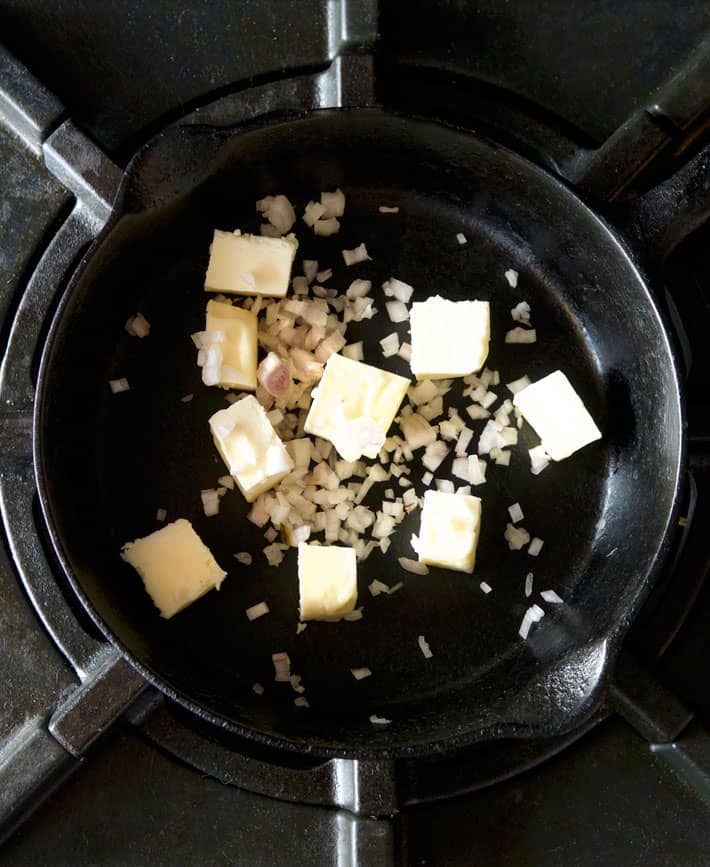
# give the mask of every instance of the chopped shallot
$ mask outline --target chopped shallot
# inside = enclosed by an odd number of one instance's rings
[[[544,544],[543,540],[535,536],[530,543],[528,550],[528,554],[531,556],[538,556]]]
[[[525,517],[519,503],[517,502],[507,508],[511,519],[514,524],[517,523]]]
[[[536,343],[536,333],[535,329],[525,329],[518,327],[516,327],[507,332],[505,336],[505,343],[511,344],[515,343],[524,344]]]
[[[357,680],[361,680],[370,676],[372,673],[370,669],[366,667],[362,667],[358,668],[352,668],[351,671],[352,676]]]
[[[362,243],[351,250],[344,249],[342,252],[343,258],[346,266],[350,266],[366,260],[370,259],[365,244]]]
[[[399,565],[406,571],[414,574],[423,575],[429,574],[429,569],[427,565],[418,561],[404,557],[400,557],[398,560]]]
[[[142,313],[138,312],[133,316],[128,319],[125,325],[125,330],[132,336],[140,338],[144,338],[148,336],[150,332],[150,324],[145,318]]]
[[[418,643],[423,656],[428,659],[434,656],[427,641],[426,640],[424,635],[418,635]]]
[[[513,320],[519,322],[524,325],[530,325],[530,317],[531,309],[529,304],[524,301],[520,301],[516,306],[511,309],[511,316]]]
[[[275,671],[275,681],[280,682],[290,682],[291,673],[290,666],[290,659],[287,653],[283,652],[278,652],[271,655]]]
[[[289,200],[283,195],[278,195],[274,196],[267,196],[261,199],[256,202],[256,208],[281,235],[287,234],[294,225],[296,218],[294,210]]]
[[[551,604],[562,604],[563,600],[553,589],[549,589],[544,591],[543,590],[540,594],[543,600]]]
[[[247,618],[252,621],[261,617],[269,613],[270,610],[266,602],[261,602],[246,609]]]
[[[115,394],[121,393],[130,390],[130,386],[126,378],[119,378],[121,379],[109,380],[109,386],[112,393]]]
[[[530,542],[530,535],[525,529],[516,527],[512,524],[508,523],[505,531],[504,536],[511,550],[519,550],[521,549]]]

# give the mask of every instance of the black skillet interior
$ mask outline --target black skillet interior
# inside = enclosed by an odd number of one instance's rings
[[[103,630],[168,694],[231,731],[320,754],[418,751],[500,735],[550,734],[576,724],[595,705],[610,653],[650,580],[666,544],[680,470],[682,425],[675,365],[659,316],[639,275],[609,230],[562,185],[525,161],[466,132],[373,111],[320,113],[243,130],[171,127],[135,159],[117,216],[76,276],[58,311],[42,365],[37,418],[37,467],[41,496],[55,546],[74,589]],[[216,518],[203,517],[199,494],[226,471],[208,435],[208,416],[226,405],[222,390],[202,387],[189,334],[203,327],[205,300],[202,286],[212,228],[257,230],[254,200],[269,193],[285,192],[301,214],[306,201],[337,185],[345,190],[348,203],[339,236],[317,240],[299,219],[296,229],[301,243],[295,273],[306,256],[334,270],[329,285],[344,290],[354,277],[372,278],[380,315],[349,328],[348,341],[365,340],[367,361],[408,376],[404,361],[382,358],[378,340],[395,329],[385,313],[380,283],[393,275],[414,285],[417,297],[480,298],[491,302],[492,336],[488,366],[501,371],[502,383],[563,368],[602,429],[604,439],[533,478],[526,450],[538,441],[526,425],[508,468],[489,465],[487,483],[474,491],[484,500],[477,568],[472,576],[435,569],[427,577],[402,573],[396,558],[413,555],[409,541],[419,522],[417,511],[400,526],[388,555],[373,554],[359,569],[360,622],[312,623],[297,637],[296,551],[277,569],[265,564],[263,532],[245,520],[247,508],[238,492],[228,493]],[[168,622],[158,616],[135,573],[118,558],[123,543],[157,530],[156,509],[163,507],[171,520],[187,517],[230,575],[223,586]],[[538,559],[508,549],[503,537],[509,505],[518,501],[526,514],[522,525],[546,542]],[[271,653],[285,650],[306,687],[310,709],[295,708],[290,686],[274,683]],[[539,340],[533,345],[504,344],[513,304],[529,300]],[[525,643],[516,634],[524,611],[535,600],[548,612]],[[122,326],[139,309],[153,325],[149,339],[130,338]],[[340,251],[365,241],[373,261],[346,269]],[[375,578],[406,585],[398,594],[371,599],[366,586]],[[272,613],[250,624],[243,611],[265,599]],[[113,396],[106,381],[127,376],[132,390]],[[538,590],[555,589],[565,605],[542,604]],[[424,634],[435,656],[425,660],[416,642]],[[367,665],[374,674],[357,683],[349,671]],[[255,565],[242,567],[232,555],[251,551]],[[534,573],[534,596],[524,598],[526,573]],[[372,713],[393,720],[387,728],[370,725]],[[510,267],[521,275],[514,290],[503,275]],[[397,215],[378,214],[381,204],[400,207]],[[255,681],[266,686],[262,697],[251,691]],[[449,476],[450,458],[435,475]],[[494,588],[487,596],[478,587],[483,580]]]

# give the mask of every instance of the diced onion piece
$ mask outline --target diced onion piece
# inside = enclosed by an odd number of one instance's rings
[[[525,325],[530,325],[530,317],[531,309],[529,304],[524,301],[520,301],[516,306],[511,309],[511,315],[512,319]]]
[[[283,561],[285,552],[288,550],[288,545],[275,542],[263,548],[264,555],[265,555],[270,566],[278,566]]]
[[[411,361],[412,352],[412,348],[410,342],[405,342],[401,344],[401,345],[397,353],[398,356],[408,363]]]
[[[296,631],[296,635],[300,635],[307,628],[308,624],[305,622],[299,622],[297,625]]]
[[[180,398],[180,401],[184,403],[188,403],[192,401],[194,396],[192,393],[190,393],[185,395]]]
[[[356,361],[361,361],[364,359],[363,342],[359,340],[359,342],[347,345],[343,347],[341,354],[346,357]]]
[[[298,707],[302,707],[307,708],[309,707],[309,702],[305,696],[299,696],[294,699],[294,705]]]
[[[373,598],[383,593],[389,594],[390,589],[388,585],[382,582],[377,579],[375,579],[368,585],[368,589]]]
[[[359,607],[345,614],[343,617],[344,621],[353,622],[363,619],[363,608]]]
[[[303,259],[303,272],[306,279],[309,284],[313,281],[319,269],[319,264],[317,260],[309,260]]]
[[[346,291],[346,298],[349,300],[354,300],[366,296],[370,291],[372,287],[372,283],[370,280],[356,279],[350,285]]]
[[[404,438],[412,450],[416,450],[422,447],[430,445],[436,441],[436,431],[423,416],[418,413],[414,413],[400,419],[400,426]]]
[[[467,243],[467,239],[463,233],[457,233],[456,238],[457,242],[461,245],[465,245]]]
[[[545,613],[537,604],[533,604],[525,612],[519,631],[520,636],[524,639],[526,639],[532,624],[540,621]]]
[[[493,589],[487,582],[483,581],[478,585],[484,594],[488,594],[493,591],[491,590]]]
[[[508,269],[504,275],[511,288],[516,288],[518,281],[518,272],[512,269]]]
[[[293,207],[286,196],[280,194],[275,196],[268,196],[256,202],[256,208],[282,236],[290,231],[295,222],[296,218]]]
[[[519,550],[521,549],[530,542],[530,534],[522,527],[519,528],[508,522],[504,535],[504,536],[511,550]]]
[[[436,489],[441,492],[448,493],[455,493],[455,488],[454,484],[451,480],[445,479],[436,479],[435,481]]]
[[[424,575],[429,574],[429,569],[427,565],[416,560],[404,557],[398,558],[398,562],[402,569],[413,574]]]
[[[528,550],[528,554],[531,556],[538,556],[544,544],[543,540],[535,536],[530,543]]]
[[[240,552],[234,555],[235,558],[240,564],[248,566],[252,564],[253,560],[252,555],[248,552]]]
[[[128,319],[125,325],[125,330],[132,336],[140,338],[144,338],[148,336],[150,332],[150,324],[145,318],[142,313],[138,312],[133,316]]]
[[[253,684],[252,688],[255,694],[259,695],[263,695],[264,693],[264,687],[259,683],[257,682]]]
[[[365,261],[370,259],[365,244],[363,243],[350,250],[344,249],[342,251],[343,258],[346,266],[351,266],[360,262]]]
[[[369,677],[372,673],[370,669],[366,667],[360,667],[358,668],[351,668],[350,670],[353,677],[358,681]]]
[[[120,379],[109,380],[109,386],[112,393],[115,394],[121,393],[130,390],[130,386],[126,378],[118,378]]]
[[[508,511],[513,524],[517,523],[524,518],[524,515],[520,504],[517,502],[508,507]]]
[[[427,486],[430,484],[433,479],[433,475],[432,472],[426,471],[422,476],[422,483]]]
[[[422,462],[425,468],[431,472],[435,472],[449,453],[449,449],[446,443],[442,441],[436,441],[426,447]]]
[[[383,726],[388,725],[392,722],[389,719],[373,714],[369,716],[369,721],[374,725],[381,725]]]
[[[432,380],[423,380],[415,386],[409,388],[408,397],[412,404],[416,406],[427,403],[438,395],[438,390],[435,384]]]
[[[262,601],[246,609],[246,614],[249,621],[252,621],[261,617],[269,613],[270,610],[266,602]]]
[[[268,393],[275,397],[281,397],[287,393],[292,383],[291,376],[288,365],[274,352],[269,352],[259,365],[257,371],[257,378],[259,382]]]
[[[379,341],[382,348],[383,357],[387,358],[396,355],[399,349],[399,336],[396,332],[392,332],[384,338]]]
[[[324,208],[324,216],[329,218],[332,217],[343,217],[345,206],[345,194],[338,188],[333,192],[321,192],[320,200]]]
[[[466,408],[466,412],[472,420],[487,419],[490,417],[490,412],[477,404],[472,404]]]
[[[379,213],[386,214],[397,214],[400,210],[398,206],[393,206],[379,205],[378,208]]]
[[[167,510],[163,508],[158,508],[156,512],[156,520],[160,522],[165,522],[167,515]]]
[[[536,342],[536,333],[535,329],[525,329],[518,327],[516,327],[507,332],[505,336],[505,343],[512,344],[530,344]]]
[[[526,597],[530,597],[532,595],[534,578],[533,573],[527,573],[525,580],[524,592]]]
[[[385,304],[388,316],[393,323],[398,323],[406,321],[409,319],[409,311],[404,303],[400,301],[390,301]]]
[[[563,600],[553,589],[549,589],[544,591],[543,590],[540,594],[543,600],[551,604],[562,604]]]
[[[506,388],[513,394],[515,394],[530,385],[530,381],[529,376],[525,375],[516,380],[506,384]]]
[[[407,305],[411,299],[414,290],[412,286],[396,278],[392,277],[381,285],[386,297],[390,297],[402,302]]]
[[[220,497],[218,491],[214,489],[202,490],[200,494],[202,500],[203,510],[206,517],[211,517],[217,515],[219,512]]]
[[[337,218],[330,218],[326,219],[318,219],[313,226],[314,231],[317,236],[325,237],[334,235],[339,232],[340,224]]]
[[[421,651],[423,655],[426,659],[433,657],[433,654],[427,641],[426,640],[424,635],[419,635],[417,640]]]
[[[290,666],[291,666],[290,659],[287,653],[283,652],[278,652],[271,655],[275,671],[275,682],[290,682],[291,673]]]
[[[317,220],[319,220],[324,215],[326,210],[322,203],[317,203],[310,200],[306,205],[302,219],[309,227],[313,227]]]
[[[543,471],[549,464],[551,459],[542,445],[540,445],[528,450],[531,462],[531,470],[532,474],[537,475]]]

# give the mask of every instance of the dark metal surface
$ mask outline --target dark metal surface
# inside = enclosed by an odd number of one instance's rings
[[[62,791],[62,797],[49,802],[0,850],[0,863],[9,867],[72,867],[95,864],[103,867],[201,865],[207,856],[214,867],[272,867],[276,864],[308,864],[326,867],[383,867],[390,864],[435,867],[531,867],[594,867],[621,862],[633,867],[706,867],[710,835],[707,808],[623,722],[610,720],[544,766],[485,791],[405,811],[392,822],[356,819],[343,812],[260,798],[211,779],[178,762],[129,731],[122,731],[87,762]]]
[[[0,125],[9,126],[22,142],[38,155],[47,135],[59,122],[64,112],[64,107],[59,100],[28,72],[26,68],[0,44]]]

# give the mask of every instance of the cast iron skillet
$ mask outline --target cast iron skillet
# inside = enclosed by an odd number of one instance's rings
[[[424,754],[489,738],[552,735],[582,722],[598,705],[620,639],[648,589],[669,545],[683,462],[683,423],[677,366],[659,311],[640,274],[613,232],[557,179],[501,147],[443,125],[372,111],[326,112],[240,128],[172,127],[133,160],[113,218],[71,281],[56,314],[41,365],[36,416],[36,470],[41,502],[54,547],[72,588],[100,629],[150,681],[179,702],[230,732],[315,755]],[[381,303],[380,283],[391,274],[414,285],[419,300],[433,294],[490,300],[492,316],[490,367],[500,370],[504,382],[563,368],[603,431],[603,439],[533,478],[526,451],[538,441],[526,425],[508,468],[489,465],[487,483],[475,492],[483,498],[483,521],[477,566],[473,576],[433,569],[427,577],[405,574],[397,564],[419,522],[416,512],[400,527],[388,556],[373,555],[358,571],[364,619],[353,623],[313,623],[298,637],[295,551],[279,569],[265,565],[263,532],[245,520],[246,506],[238,491],[225,497],[218,518],[203,518],[199,494],[226,471],[209,437],[207,418],[225,404],[222,390],[202,387],[189,334],[204,327],[203,278],[212,228],[256,230],[255,199],[284,191],[300,209],[321,190],[338,186],[348,194],[340,235],[316,240],[299,220],[297,274],[304,255],[335,271],[330,285],[344,289],[354,277],[372,278]],[[191,520],[229,575],[223,586],[168,622],[158,616],[134,571],[118,557],[122,544],[155,530],[158,507]],[[539,558],[508,550],[503,538],[508,506],[518,500],[525,512],[524,526],[546,542]],[[380,302],[381,315],[348,331],[349,340],[365,339],[367,360],[407,375],[406,363],[381,358],[378,340],[393,329]],[[274,683],[271,653],[287,651],[306,688],[310,709],[294,708],[291,687]],[[505,345],[512,305],[528,299],[539,339],[535,345]],[[548,612],[526,643],[516,634],[524,611],[535,600]],[[127,337],[123,323],[138,309],[153,323],[148,340]],[[346,269],[339,251],[365,241],[373,261]],[[375,578],[406,583],[400,594],[371,599],[366,586]],[[249,624],[243,610],[265,598],[273,613]],[[127,376],[131,392],[113,396],[106,381]],[[544,605],[536,591],[554,588],[566,604]],[[368,665],[373,677],[356,683],[349,670]],[[435,656],[424,660],[416,642],[424,634]],[[254,566],[237,565],[233,553],[252,551]],[[526,600],[523,580],[533,571],[535,594]],[[521,275],[516,290],[503,277],[510,267]],[[400,206],[398,216],[379,215],[379,204]],[[389,718],[387,727],[371,725],[371,713]],[[257,680],[267,689],[260,698],[251,689]],[[483,580],[495,589],[486,597],[478,587]],[[436,474],[446,478],[450,459]]]

